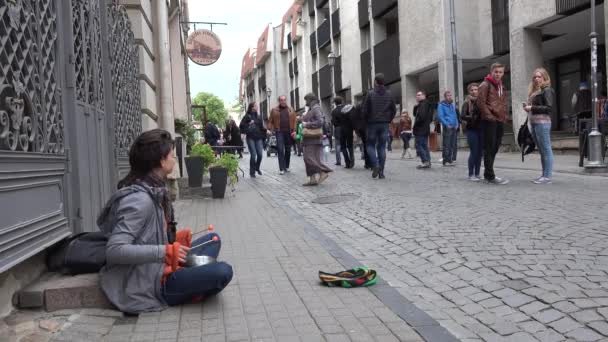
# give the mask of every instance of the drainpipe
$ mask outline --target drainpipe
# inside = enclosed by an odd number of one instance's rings
[[[160,126],[175,136],[174,121],[172,94],[171,64],[169,36],[168,15],[168,6],[166,0],[156,1],[157,23],[157,34],[158,48],[157,55],[158,57],[159,85],[158,89],[160,102],[160,117],[161,119]]]
[[[455,11],[454,0],[449,0],[450,13],[451,35],[452,51],[453,71],[454,83],[454,87],[453,91],[455,103],[456,108],[459,108],[459,99],[460,101],[459,92],[459,82],[458,65],[457,42],[456,30]]]

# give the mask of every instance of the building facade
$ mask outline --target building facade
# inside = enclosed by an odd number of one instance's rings
[[[466,1],[444,0],[363,0],[357,1],[331,0],[297,0],[286,12],[279,25],[271,26],[268,33],[274,41],[270,52],[266,46],[263,65],[275,63],[279,65],[265,68],[278,72],[273,74],[259,72],[258,53],[250,49],[244,58],[241,98],[246,102],[270,99],[276,105],[276,95],[287,95],[293,107],[302,111],[304,105],[303,96],[310,91],[318,95],[325,110],[329,111],[332,96],[340,95],[350,102],[360,101],[372,86],[374,73],[385,73],[387,84],[401,108],[411,111],[415,103],[415,94],[418,89],[425,90],[432,101],[438,101],[445,90],[452,90],[458,103],[466,97],[466,84],[482,81],[493,61],[506,65],[505,83],[510,93],[510,125],[517,129],[526,118],[520,103],[526,100],[530,75],[535,68],[543,66],[549,69],[558,97],[553,126],[553,130],[570,130],[569,116],[573,114],[570,101],[580,82],[590,82],[591,59],[589,45],[590,1],[547,0],[531,1],[501,0],[476,0]],[[606,91],[606,17],[608,10],[602,1],[595,1],[598,38],[598,63],[600,95]],[[270,98],[260,87],[246,87],[259,84],[272,85]],[[286,83],[280,70],[287,70],[289,78]],[[329,60],[330,51],[336,58],[332,66]],[[245,59],[253,59],[252,63],[245,63]]]
[[[51,245],[70,234],[96,230],[95,218],[115,188],[117,183],[128,171],[128,149],[141,130],[160,127],[173,131],[174,112],[188,116],[186,66],[183,51],[184,32],[178,22],[183,21],[185,1],[127,0],[0,0],[1,31],[0,111],[0,218],[0,289],[0,317],[10,311],[12,293],[40,275],[44,268],[44,252]]]

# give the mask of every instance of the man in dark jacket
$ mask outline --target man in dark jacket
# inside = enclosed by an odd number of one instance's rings
[[[502,81],[505,68],[502,64],[494,63],[491,67],[491,73],[485,77],[483,82],[479,87],[478,104],[481,115],[481,125],[483,141],[483,145],[484,177],[488,183],[503,185],[508,183],[508,180],[497,177],[495,175],[493,167],[496,155],[500,147],[504,130],[504,124],[507,119],[507,96]]]
[[[416,94],[417,105],[414,106],[413,113],[415,120],[413,131],[415,138],[415,145],[417,153],[421,159],[421,164],[416,167],[420,169],[427,169],[431,167],[431,158],[428,143],[430,132],[430,125],[433,120],[433,107],[426,99],[426,93],[420,89]]]
[[[205,142],[211,146],[217,146],[220,139],[220,133],[218,128],[213,123],[209,122],[207,122],[204,132]]]
[[[342,97],[337,96],[334,100],[336,107],[332,112],[332,117],[331,121],[335,128],[335,130],[339,130],[339,143],[335,146],[339,146],[343,155],[345,163],[345,168],[350,168],[354,167],[353,129],[353,125],[351,116],[355,108],[351,105],[344,105]]]
[[[390,91],[384,85],[385,79],[383,74],[380,73],[375,75],[375,84],[374,89],[370,90],[363,105],[363,109],[367,124],[367,151],[372,165],[372,177],[376,178],[385,179],[384,170],[386,155],[386,145],[388,137],[389,124],[393,119],[396,114],[396,105]]]
[[[351,120],[354,130],[360,139],[361,143],[360,147],[362,154],[362,158],[364,161],[364,169],[371,169],[371,164],[369,156],[367,152],[366,146],[367,142],[367,124],[364,117],[362,109],[362,103],[359,99],[358,102],[353,108],[351,112]]]

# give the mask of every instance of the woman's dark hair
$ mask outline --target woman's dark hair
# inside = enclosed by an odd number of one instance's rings
[[[128,175],[118,183],[118,189],[132,184],[137,180],[147,175],[152,171],[161,166],[161,161],[167,157],[172,151],[176,143],[168,131],[161,129],[154,129],[149,131],[144,132],[138,136],[132,145],[129,152],[129,157],[130,171]]]
[[[245,113],[252,113],[253,109],[253,108],[256,104],[256,102],[253,102],[249,103],[249,104],[247,108],[247,112]]]

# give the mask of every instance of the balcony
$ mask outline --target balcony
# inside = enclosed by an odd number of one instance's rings
[[[315,16],[315,0],[308,0],[308,8],[310,18]]]
[[[590,8],[591,2],[590,0],[556,0],[556,7],[558,15],[570,15]],[[596,0],[596,6],[603,3],[603,0]]]
[[[377,18],[385,14],[398,4],[398,0],[373,0],[372,3],[372,14],[373,18]]]
[[[315,55],[317,52],[317,43],[316,32],[312,32],[310,35],[310,46],[311,54]]]
[[[341,57],[338,57],[335,62],[334,71],[334,88],[336,93],[340,92],[342,89],[342,78],[341,61]]]
[[[312,91],[318,98],[319,96],[319,91],[318,89],[319,87],[318,72],[314,72],[312,75]]]
[[[361,75],[362,87],[364,94],[372,87],[371,66],[371,49],[367,50],[360,54],[361,68]]]
[[[340,35],[340,26],[341,28],[340,21],[340,10],[338,9],[332,13],[331,20],[332,29],[333,37],[336,37]]]
[[[384,73],[386,84],[390,84],[396,81],[400,80],[399,53],[400,49],[399,44],[399,35],[393,35],[374,46],[375,59],[374,64],[376,73]]]
[[[324,66],[319,70],[320,99],[324,99],[328,98],[332,96],[331,83],[331,68],[328,64]]]
[[[330,21],[328,20],[324,20],[322,24],[318,27],[317,34],[318,47],[320,49],[330,44],[331,40],[330,25]]]
[[[361,0],[358,2],[358,6],[359,28],[363,28],[369,25],[368,4],[368,0]]]

